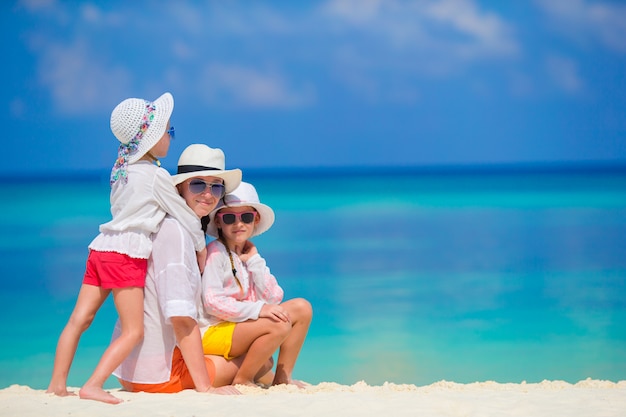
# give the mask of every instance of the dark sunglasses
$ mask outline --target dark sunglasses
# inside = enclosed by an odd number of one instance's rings
[[[256,212],[229,213],[224,213],[220,212],[216,214],[221,220],[224,224],[229,225],[233,224],[239,220],[246,224],[249,224],[254,222],[256,216]]]
[[[207,187],[209,187],[211,195],[216,198],[222,198],[225,194],[225,185],[221,183],[208,183],[202,180],[198,179],[194,179],[189,182],[188,188],[190,192],[194,194],[198,194],[206,192]]]
[[[175,139],[175,130],[173,126],[172,126],[165,132],[169,134],[171,139]]]

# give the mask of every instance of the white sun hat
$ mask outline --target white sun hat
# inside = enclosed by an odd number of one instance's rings
[[[174,107],[174,100],[170,93],[166,92],[154,101],[150,101],[138,98],[128,98],[117,105],[111,113],[110,126],[113,133],[120,143],[117,160],[111,174],[111,184],[121,177],[126,181],[127,171],[127,165],[137,162],[161,139],[165,132]]]
[[[273,225],[275,218],[274,211],[267,205],[260,203],[259,197],[255,188],[252,184],[245,182],[241,182],[239,186],[232,192],[225,195],[222,202],[209,214],[210,218],[206,233],[214,237],[218,237],[218,231],[214,220],[217,213],[220,209],[230,207],[237,207],[248,206],[252,207],[258,212],[260,219],[259,223],[255,227],[252,236],[256,236],[261,234],[268,230]]]
[[[240,169],[225,170],[225,157],[223,151],[218,148],[212,148],[204,144],[191,144],[182,152],[178,162],[177,174],[172,176],[174,185],[179,184],[192,177],[212,176],[224,179],[225,192],[229,193],[238,187],[241,181],[242,173]]]
[[[110,122],[111,130],[119,141],[124,145],[128,144],[141,133],[138,143],[137,149],[131,152],[128,159],[128,163],[134,163],[146,154],[161,138],[165,132],[174,107],[174,101],[172,96],[168,91],[152,102],[143,99],[135,98],[129,98],[118,104],[112,112]]]

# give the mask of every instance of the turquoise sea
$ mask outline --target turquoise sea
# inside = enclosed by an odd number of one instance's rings
[[[321,173],[312,171],[244,172],[244,179],[255,184],[263,201],[275,208],[276,222],[271,230],[254,240],[289,297],[306,297],[314,306],[314,319],[294,376],[315,384],[327,380],[349,385],[362,380],[373,385],[389,382],[423,385],[442,380],[466,383],[477,381],[536,382],[546,379],[573,382],[588,378],[616,381],[626,379],[626,170],[517,170],[377,171],[342,171]],[[109,216],[107,173],[56,178],[0,179],[0,316],[5,324],[0,352],[0,389],[16,383],[44,390],[51,372],[56,341],[74,305],[84,269],[88,244]],[[69,379],[70,386],[80,386],[90,374],[109,341],[116,314],[110,299],[82,338]],[[112,377],[107,386],[119,386]]]

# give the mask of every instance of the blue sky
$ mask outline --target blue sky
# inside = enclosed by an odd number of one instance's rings
[[[118,145],[109,128],[110,111],[127,96],[153,99],[168,90],[175,96],[173,122],[178,135],[163,166],[172,170],[182,149],[190,143],[204,143],[225,150],[228,167],[255,168],[331,167],[413,167],[463,165],[571,163],[626,164],[626,4],[620,1],[560,0],[494,1],[469,0],[181,1],[91,1],[24,0],[0,5],[3,66],[0,98],[5,158],[0,175],[57,173],[81,170],[109,172]]]

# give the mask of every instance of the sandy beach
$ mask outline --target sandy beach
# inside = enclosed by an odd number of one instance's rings
[[[114,414],[119,417],[128,416],[249,416],[264,415],[276,417],[285,416],[408,416],[528,416],[606,417],[626,415],[626,381],[614,382],[587,379],[574,384],[561,381],[544,381],[540,383],[503,384],[494,382],[481,382],[465,384],[443,381],[425,386],[386,383],[379,386],[373,386],[360,382],[350,386],[333,383],[321,383],[302,390],[288,386],[274,387],[268,390],[240,387],[244,395],[228,396],[201,394],[190,390],[175,394],[130,393],[117,390],[111,391],[125,401],[120,405],[110,405],[80,399],[74,396],[62,398],[22,385],[13,385],[0,391],[0,416],[79,416],[102,417]]]

